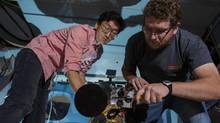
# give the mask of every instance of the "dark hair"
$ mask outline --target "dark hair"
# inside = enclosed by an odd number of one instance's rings
[[[111,20],[116,22],[117,26],[119,26],[119,32],[118,33],[122,31],[125,27],[125,23],[123,19],[120,14],[114,11],[107,11],[103,13],[102,13],[99,18],[97,22],[99,24],[100,24],[104,21],[111,21]]]
[[[179,21],[180,23],[181,17],[181,15],[180,0],[150,0],[147,4],[144,9],[144,20],[147,17],[153,17],[157,19],[169,19],[171,24],[171,26],[175,26]]]

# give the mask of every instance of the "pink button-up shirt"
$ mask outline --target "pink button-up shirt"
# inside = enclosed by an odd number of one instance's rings
[[[96,33],[94,29],[88,25],[76,25],[78,26],[73,26],[68,28],[52,31],[45,35],[41,35],[33,39],[26,47],[31,49],[35,52],[39,59],[41,63],[43,69],[45,80],[47,80],[54,72],[63,68],[65,72],[67,72],[71,70],[77,71],[85,73],[90,68],[92,64],[100,58],[103,52],[103,48],[102,45],[98,44],[97,43],[95,39],[95,33]]]

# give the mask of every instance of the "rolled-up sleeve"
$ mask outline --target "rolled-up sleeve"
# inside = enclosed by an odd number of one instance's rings
[[[84,44],[86,43],[87,34],[80,26],[76,26],[71,28],[70,28],[67,41],[64,48],[64,72],[67,72],[71,70],[80,71],[80,67],[81,57],[82,57]]]
[[[193,38],[195,39],[193,40],[188,41],[188,44],[186,48],[186,53],[187,59],[189,62],[190,68],[192,72],[195,68],[196,68],[202,65],[209,63],[213,63],[211,56],[207,47],[201,39],[200,37],[195,37],[197,38]],[[191,39],[193,39],[192,37]]]

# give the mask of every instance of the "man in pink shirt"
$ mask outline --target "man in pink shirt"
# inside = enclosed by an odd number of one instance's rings
[[[5,100],[4,104],[0,106],[0,123],[17,123],[23,119],[23,123],[45,123],[45,109],[47,102],[49,81],[53,73],[63,68],[65,72],[74,91],[77,91],[86,82],[85,78],[85,74],[92,64],[96,62],[101,56],[103,52],[102,44],[105,44],[111,41],[118,34],[123,30],[125,26],[124,21],[121,16],[117,13],[113,11],[109,11],[101,14],[94,28],[88,25],[82,25],[72,26],[68,28],[57,30],[50,32],[44,35],[40,35],[32,40],[28,45],[19,52],[16,58],[15,64],[15,68],[12,85],[9,91],[8,96]]]

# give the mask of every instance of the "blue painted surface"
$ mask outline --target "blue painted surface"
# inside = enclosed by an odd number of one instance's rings
[[[49,99],[48,99],[49,101],[52,97],[57,96],[64,96],[68,98],[68,102],[70,102],[70,106],[67,114],[63,119],[59,120],[55,120],[51,121],[50,119],[50,121],[46,120],[47,123],[68,123],[66,122],[71,123],[71,122],[78,123],[87,123],[89,122],[89,118],[87,117],[82,116],[76,109],[76,108],[74,104],[74,99],[75,93],[74,93],[69,85],[70,84],[65,83],[59,84],[58,83],[56,84],[55,85],[52,90],[49,94]]]

